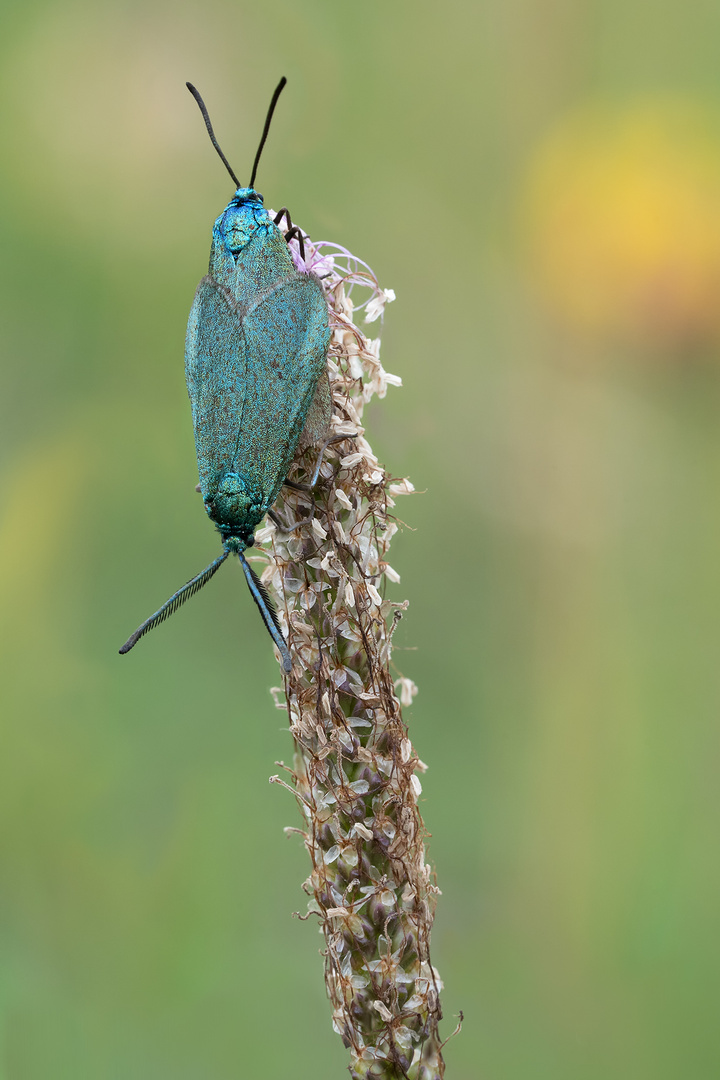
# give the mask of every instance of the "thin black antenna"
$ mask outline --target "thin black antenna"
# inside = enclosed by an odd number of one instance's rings
[[[283,662],[283,670],[288,674],[292,668],[292,662],[287,645],[283,637],[277,613],[264,586],[253,569],[244,557],[242,553],[238,552],[239,559],[246,578],[252,596],[259,610],[264,623],[267,629],[281,654]]]
[[[186,82],[186,86],[196,100],[202,114],[208,133],[213,145],[233,180],[237,189],[242,187],[241,183],[235,174],[218,143],[214,133],[207,109],[200,94],[197,90],[190,82]],[[271,107],[271,112],[274,105],[274,101]]]
[[[283,76],[275,90],[271,101],[262,135],[253,166],[249,187],[253,188],[260,157],[267,138],[272,118],[279,97],[288,80]]]
[[[162,607],[139,627],[119,650],[120,654],[125,654],[131,649],[143,635],[163,621],[210,580],[228,556],[227,550],[205,569],[174,594]]]

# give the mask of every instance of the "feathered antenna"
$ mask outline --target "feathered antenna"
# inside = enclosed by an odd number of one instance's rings
[[[218,143],[209,116],[207,108],[199,92],[192,83],[186,81],[186,86],[195,99],[203,117],[211,141],[218,154],[235,184],[236,188],[241,188],[242,185]],[[273,114],[279,97],[288,80],[283,76],[275,90],[270,104],[260,142],[254,161],[249,187],[253,188],[259,162],[268,134]]]
[[[203,587],[213,576],[228,556],[227,550],[205,569],[169,598],[165,604],[136,630],[119,650],[120,655],[129,652],[140,638],[171,615],[187,600]]]
[[[236,188],[243,187],[233,170],[218,143],[211,123],[207,109],[201,96],[192,83],[186,81],[186,86],[197,102],[206,125],[207,130],[212,143],[222,161],[235,184]]]
[[[253,189],[260,157],[266,141],[274,111],[280,94],[287,83],[287,79],[283,76],[280,81],[275,90],[270,104],[263,131],[254,162],[249,187]]]
[[[238,556],[247,580],[250,591],[263,619],[266,627],[281,654],[283,662],[283,668],[286,673],[291,672],[292,666],[289,652],[281,629],[276,610],[264,586],[241,552]]]

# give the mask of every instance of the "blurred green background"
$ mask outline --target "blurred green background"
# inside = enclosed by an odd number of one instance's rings
[[[0,1066],[1,1080],[212,1080],[341,1077],[347,1058],[330,1025],[315,928],[289,916],[304,905],[305,852],[280,829],[298,822],[291,797],[266,781],[291,744],[267,691],[279,673],[238,571],[230,570],[125,660],[116,649],[144,616],[217,553],[217,543],[200,506],[182,360],[186,315],[208,258],[211,224],[231,193],[184,82],[201,87],[229,160],[246,177],[274,83],[289,76],[258,179],[268,205],[286,205],[313,237],[337,240],[367,260],[399,298],[386,314],[382,359],[406,384],[369,412],[368,435],[387,466],[426,492],[397,506],[409,526],[392,547],[402,582],[391,595],[411,600],[393,659],[421,688],[408,718],[419,755],[429,763],[422,804],[441,887],[433,954],[445,982],[446,1035],[463,1009],[466,1027],[445,1051],[452,1080],[668,1080],[720,1076],[718,867],[720,562],[720,7],[701,0],[491,0],[228,3],[6,1],[0,5],[2,362],[0,578],[2,652]]]

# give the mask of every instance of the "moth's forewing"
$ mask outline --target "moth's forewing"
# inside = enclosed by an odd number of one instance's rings
[[[237,255],[230,271],[224,253],[219,249],[214,250],[210,270],[211,275],[227,289],[239,311],[244,314],[251,311],[266,296],[273,294],[287,281],[293,281],[300,276],[294,264],[287,244],[280,230],[268,218],[267,229],[259,227],[249,242]]]
[[[322,444],[330,435],[332,412],[332,395],[327,368],[327,364],[318,382],[314,396],[309,407],[304,427],[298,442],[298,450],[303,451],[310,447]]]
[[[294,280],[285,283],[245,316],[242,323],[246,349],[246,396],[237,445],[236,470],[254,483],[270,506],[284,481],[293,458],[320,378],[327,371],[326,360],[330,336],[327,305],[320,283],[312,276],[298,273]]]
[[[192,411],[200,485],[204,499],[212,494],[218,474],[231,466],[237,457],[238,434],[246,398],[246,347],[238,316],[215,281],[208,276],[200,282],[190,314],[186,343],[186,378]]]

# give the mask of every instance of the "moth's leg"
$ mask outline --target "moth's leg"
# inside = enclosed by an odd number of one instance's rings
[[[304,484],[286,478],[283,485],[297,491],[310,494],[312,498],[312,503],[310,515],[304,519],[295,522],[290,526],[286,525],[274,511],[268,510],[268,515],[278,528],[283,532],[287,533],[312,522],[315,514],[315,508],[314,489],[317,482],[322,461],[325,451],[329,446],[347,439],[357,438],[357,432],[348,435],[342,434],[332,436],[325,441],[320,450],[310,484]]]
[[[267,515],[272,521],[275,525],[280,531],[287,532],[288,530],[285,524],[277,513],[271,509],[267,511]]]
[[[332,445],[347,439],[353,439],[357,438],[357,433],[353,433],[347,435],[343,434],[330,437],[324,442],[320,450],[310,484],[310,491],[314,488],[317,482],[324,454],[327,448]]]
[[[289,229],[293,228],[293,224],[288,210],[285,206],[279,211],[274,218],[274,223],[278,226],[284,215],[286,218],[286,222]]]
[[[199,482],[194,488],[195,492],[200,493],[201,493],[201,486]]]
[[[308,493],[312,493],[318,479],[321,466],[325,451],[330,446],[346,439],[352,439],[357,438],[357,433],[350,434],[340,434],[332,436],[323,442],[317,458],[311,480],[309,484],[304,484],[285,478],[284,485],[292,489]]]
[[[305,255],[304,240],[302,232],[297,226],[294,226],[285,233],[285,238],[288,243],[294,236],[298,240],[300,251],[303,262],[305,262]]]
[[[313,520],[314,515],[293,523],[292,529],[287,531],[292,531],[303,526],[311,524]]]
[[[312,492],[312,487],[306,484],[303,484],[286,478],[282,485],[295,490],[310,493]]]
[[[284,215],[286,220],[287,230],[284,235],[287,243],[293,238],[297,238],[302,258],[305,262],[304,236],[298,226],[294,226],[288,209],[284,206],[276,215],[274,219],[274,224],[279,225]]]
[[[286,524],[276,512],[272,510],[267,510],[267,515],[273,522],[279,531],[286,534],[292,532],[296,529],[312,522],[314,514],[314,506],[313,504],[311,515],[304,519],[294,522],[290,525]]]

